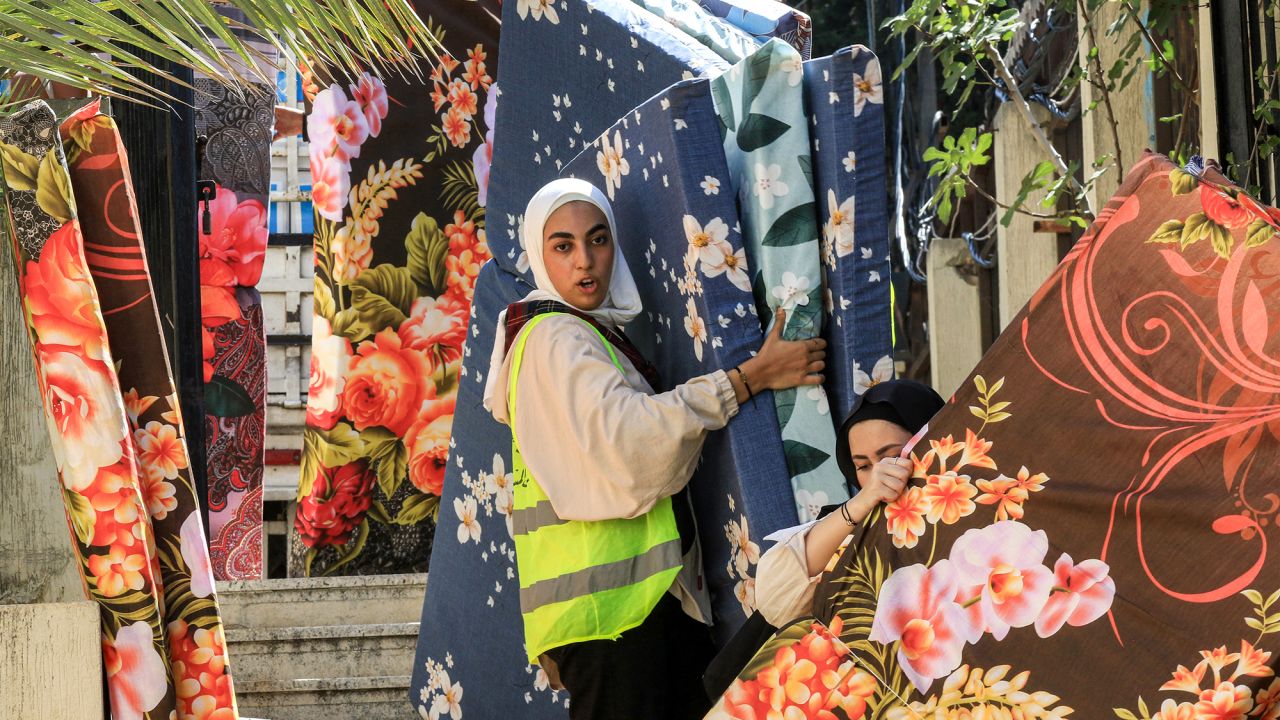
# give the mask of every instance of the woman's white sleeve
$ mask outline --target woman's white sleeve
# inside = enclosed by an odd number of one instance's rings
[[[810,523],[772,547],[762,555],[756,570],[756,608],[772,626],[782,627],[811,611],[815,589],[821,574],[809,576],[805,545],[809,530],[814,524]]]
[[[695,378],[665,393],[651,395],[630,385],[612,361],[605,346],[591,328],[575,318],[551,318],[534,329],[528,337],[518,377],[514,427],[526,465],[547,494],[558,516],[567,520],[594,520],[634,517],[648,511],[658,499],[675,494],[687,484],[698,461],[707,432],[724,427],[738,409],[733,387],[723,370]]]

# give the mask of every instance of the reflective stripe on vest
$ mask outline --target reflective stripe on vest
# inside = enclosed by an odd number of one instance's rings
[[[527,653],[531,663],[547,649],[589,640],[614,639],[642,623],[674,582],[681,567],[681,545],[670,498],[660,499],[650,511],[636,518],[594,521],[568,521],[557,516],[548,497],[525,465],[514,430],[516,386],[528,333],[546,318],[567,313],[545,313],[529,320],[512,346],[512,362],[507,401],[512,428],[512,451],[515,503],[511,513]],[[620,374],[626,372],[612,346],[599,330],[584,321],[603,342]]]

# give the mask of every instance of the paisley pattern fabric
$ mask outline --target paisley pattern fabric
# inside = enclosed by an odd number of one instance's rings
[[[111,713],[116,718],[237,717],[209,558],[172,379],[139,230],[127,162],[115,124],[92,103],[58,124],[49,106],[37,101],[0,121],[6,231],[18,259],[20,299],[24,309],[66,512],[87,596],[99,605],[102,617],[104,662]]]
[[[1265,717],[1280,712],[1272,609],[1280,596],[1280,566],[1270,557],[1280,488],[1271,470],[1280,458],[1280,383],[1276,374],[1280,317],[1280,211],[1259,204],[1211,170],[1200,176],[1182,171],[1163,157],[1148,155],[1139,162],[1098,218],[909,452],[916,471],[904,496],[874,512],[830,565],[815,595],[814,617],[797,628],[810,648],[836,648],[830,684],[778,699],[766,686],[786,680],[811,649],[768,646],[728,691],[712,716],[746,718],[770,711],[801,717],[972,717]]]
[[[273,87],[256,83],[240,94],[209,78],[196,77],[196,134],[205,138],[199,164],[200,179],[213,184],[213,197],[202,200],[198,209],[204,358],[206,449],[210,538],[215,576],[223,580],[256,579],[262,576],[261,533],[261,489],[265,458],[265,367],[266,339],[261,317],[261,304],[253,287],[261,277],[267,242],[271,136],[275,98]]]
[[[352,82],[310,83],[309,137],[315,229],[316,277],[311,372],[298,500],[289,565],[292,576],[420,572],[427,569],[449,452],[471,301],[479,269],[490,258],[487,225],[497,92],[498,0],[417,3],[423,22],[443,33],[445,50],[423,79],[364,75]]]
[[[210,547],[216,576],[228,578],[262,577],[262,491],[265,438],[264,413],[257,410],[265,407],[266,381],[265,334],[261,296],[255,289],[240,286],[235,289],[235,301],[240,317],[215,327],[210,332],[215,350],[210,362],[216,384],[206,384],[205,438],[210,481],[207,498],[211,541]],[[232,395],[226,388],[233,386],[244,393]]]

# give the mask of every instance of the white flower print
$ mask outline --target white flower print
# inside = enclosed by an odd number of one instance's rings
[[[807,305],[809,301],[808,291],[810,287],[810,279],[806,276],[798,276],[788,271],[783,273],[781,280],[782,284],[773,288],[771,292],[784,309],[788,310],[799,305]]]
[[[878,60],[873,59],[867,64],[864,75],[853,73],[853,79],[855,90],[855,106],[854,111],[855,117],[860,115],[863,111],[866,103],[883,104],[884,101],[881,70]]]
[[[800,522],[806,522],[816,518],[824,506],[830,504],[830,499],[824,491],[799,490],[794,494],[801,513]]]
[[[707,339],[707,329],[704,321],[698,314],[694,300],[690,297],[687,302],[687,310],[688,314],[684,321],[686,331],[694,341],[694,350],[697,360],[702,361],[703,357],[703,345]]]
[[[859,364],[855,361],[853,369],[855,378],[854,392],[860,396],[873,386],[894,379],[894,364],[891,356],[884,356],[877,361],[869,375],[861,369]]]
[[[754,168],[755,172],[755,180],[754,191],[758,201],[763,208],[772,208],[774,204],[774,198],[784,196],[789,193],[789,187],[779,179],[782,172],[780,165],[776,164],[771,164],[767,167],[760,163],[756,163]]]
[[[874,252],[872,248],[868,247],[863,247],[861,250],[861,258],[867,260],[872,259]]]
[[[485,474],[486,488],[487,493],[493,497],[494,507],[504,518],[509,535],[513,536],[513,527],[512,514],[514,510],[514,479],[513,475],[505,471],[505,462],[500,454],[494,454],[492,475]]]
[[[868,282],[880,282],[882,279],[880,272],[872,270],[868,274]]]
[[[829,267],[832,271],[836,270],[836,257],[834,249],[833,237],[834,231],[830,219],[823,224],[820,237],[820,260]]]
[[[691,215],[683,215],[683,227],[689,247],[685,260],[685,269],[693,269],[690,261],[700,261],[706,270],[706,265],[720,259],[723,253],[714,246],[721,243],[728,245],[727,241],[729,230],[728,226],[718,217],[712,219],[704,226],[699,223],[696,218]]]
[[[825,416],[829,414],[829,401],[825,390],[820,386],[813,386],[806,393],[807,397],[815,402],[817,406],[818,413]]]
[[[516,7],[516,12],[522,20],[531,14],[535,21],[542,19],[547,16],[547,21],[555,26],[559,23],[559,16],[556,12],[556,0],[517,0]]]
[[[606,135],[602,141],[602,150],[597,153],[597,165],[605,180],[608,197],[613,200],[615,189],[620,188],[622,176],[629,174],[629,163],[623,155],[623,146],[620,131],[615,131],[612,145]]]
[[[554,0],[518,0],[517,7],[517,11],[519,16],[522,20],[526,19],[528,15],[532,15],[535,21],[541,20],[545,16],[548,21],[552,24],[559,24],[559,18],[554,5]]]
[[[719,192],[721,183],[718,179],[712,176],[705,176],[700,185],[706,195],[717,195]]]
[[[451,720],[460,720],[462,713],[460,702],[464,691],[460,684],[451,684],[447,672],[442,670],[440,682],[441,695],[436,697],[431,708],[431,714],[436,717],[441,717],[447,712]]]
[[[779,70],[787,74],[787,78],[788,86],[793,87],[797,86],[803,79],[803,62],[798,54],[781,61],[783,62],[779,66]]]
[[[741,605],[744,615],[750,616],[755,610],[755,580],[749,577],[741,580],[736,584],[734,589],[735,595]]]
[[[833,189],[828,189],[829,225],[836,256],[843,257],[850,255],[854,249],[854,198],[850,197],[838,203]]]
[[[454,498],[454,508],[460,522],[457,532],[458,541],[464,544],[469,540],[479,543],[481,535],[481,527],[477,518],[477,503],[474,497],[467,497],[465,501],[461,498]]]
[[[539,667],[534,680],[534,688],[539,691],[545,691],[549,686],[549,677],[545,669]]]
[[[759,562],[760,553],[758,545],[750,540],[747,517],[740,515],[737,521],[731,519],[725,528],[727,538],[731,546],[732,559],[737,570],[741,576],[746,577],[751,566]]]
[[[716,242],[711,247],[717,258],[714,262],[703,261],[702,266],[703,271],[707,277],[715,277],[724,274],[731,283],[744,292],[751,292],[751,284],[747,272],[747,260],[745,256],[745,249],[741,248],[735,251],[728,242]]]
[[[853,172],[856,168],[856,155],[854,151],[850,151],[842,161],[846,172]]]

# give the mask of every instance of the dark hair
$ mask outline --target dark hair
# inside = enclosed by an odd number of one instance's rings
[[[850,429],[859,422],[876,419],[889,421],[901,427],[915,436],[946,403],[930,386],[910,380],[890,380],[873,386],[855,400],[853,406],[838,432],[836,452],[839,466],[851,488],[857,487],[856,470],[852,461],[848,434]]]

